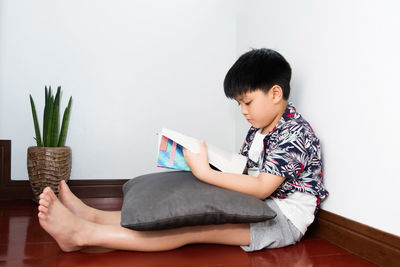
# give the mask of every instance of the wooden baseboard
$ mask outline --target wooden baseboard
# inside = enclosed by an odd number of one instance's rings
[[[72,192],[80,198],[102,198],[121,197],[123,196],[122,189],[122,185],[129,180],[123,179],[111,179],[109,180],[97,179],[89,180],[69,180],[68,184]],[[0,199],[33,199],[33,194],[30,185],[29,181],[23,180],[25,181],[11,181],[7,183],[0,185]]]
[[[314,234],[346,250],[380,266],[400,266],[400,237],[395,235],[390,234],[374,228],[357,222],[335,214],[324,210],[321,210],[317,216],[315,221],[309,230]]]
[[[29,181],[24,180],[22,181],[11,179],[11,140],[0,140],[0,199],[33,199],[33,193]],[[81,198],[99,198],[122,197],[122,184],[126,182],[129,179],[89,179],[87,180],[70,180],[68,183],[71,189],[71,191]]]

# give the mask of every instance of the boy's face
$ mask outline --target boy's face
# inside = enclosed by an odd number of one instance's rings
[[[273,86],[267,93],[259,89],[253,91],[249,91],[235,98],[235,99],[241,107],[241,112],[247,120],[253,127],[262,129],[262,133],[265,134],[272,130],[281,117],[282,107],[282,96],[279,96],[279,91],[278,93]]]

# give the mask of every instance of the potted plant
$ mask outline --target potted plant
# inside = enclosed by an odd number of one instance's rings
[[[59,86],[54,97],[50,85],[49,88],[45,87],[45,103],[43,117],[43,139],[41,135],[35,105],[32,97],[30,94],[30,100],[34,125],[35,133],[36,146],[29,147],[27,153],[27,167],[31,186],[34,196],[34,201],[38,202],[41,193],[46,186],[50,186],[54,192],[58,195],[58,185],[61,180],[69,181],[72,163],[72,155],[71,148],[65,145],[72,101],[72,97],[70,97],[68,104],[64,112],[61,126],[61,130],[59,126],[59,113],[61,94],[61,87]]]

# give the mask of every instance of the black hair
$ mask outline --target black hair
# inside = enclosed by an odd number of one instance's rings
[[[288,100],[290,93],[291,68],[289,64],[281,54],[271,49],[262,48],[260,49],[254,49],[242,55],[228,71],[224,80],[224,90],[227,97],[232,99],[244,93],[260,89],[266,92],[275,85],[279,85],[283,91],[283,99]]]

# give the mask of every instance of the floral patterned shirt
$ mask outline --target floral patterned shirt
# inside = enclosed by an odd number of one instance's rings
[[[280,176],[286,178],[271,196],[278,198],[284,198],[296,191],[312,194],[317,197],[317,207],[319,207],[320,201],[324,200],[329,194],[323,185],[322,162],[320,143],[309,123],[298,113],[293,105],[290,102],[279,121],[272,131],[267,134],[264,139],[264,148],[259,160],[260,162],[255,162],[250,159],[248,153],[255,135],[258,129],[251,126],[244,143],[240,151],[241,154],[247,157],[247,169],[258,167],[260,171]]]

